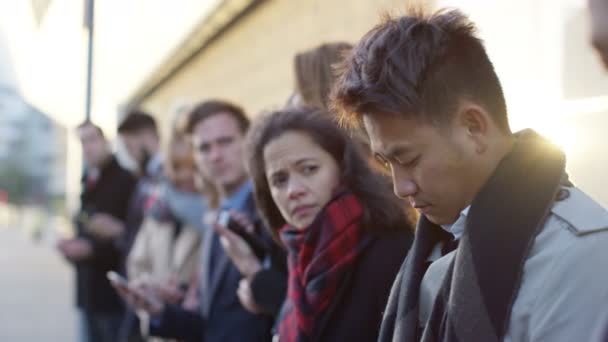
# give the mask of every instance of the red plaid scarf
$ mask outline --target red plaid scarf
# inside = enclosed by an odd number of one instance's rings
[[[350,192],[343,192],[333,198],[308,228],[302,230],[286,225],[279,233],[288,250],[289,277],[287,298],[282,311],[279,326],[279,337],[282,342],[292,342],[311,341],[317,332],[320,322],[326,319],[325,314],[344,279],[353,268],[358,257],[373,240],[365,234],[360,224],[363,213],[363,208],[358,198]]]

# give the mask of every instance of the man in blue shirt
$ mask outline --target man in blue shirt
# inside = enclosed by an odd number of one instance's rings
[[[169,338],[184,339],[191,341],[247,341],[269,341],[273,318],[266,314],[255,314],[246,310],[240,302],[237,293],[242,274],[234,265],[222,247],[218,233],[210,228],[203,237],[201,255],[201,268],[199,302],[201,309],[197,312],[189,312],[179,307],[165,304],[155,299],[154,295],[144,289],[125,288],[117,287],[130,303],[149,312],[152,316],[150,327],[150,335]],[[255,227],[252,232],[266,242],[270,249],[277,248],[260,228],[252,193],[252,187],[245,169],[243,142],[250,122],[240,107],[223,101],[205,101],[194,108],[189,119],[188,128],[195,151],[195,159],[202,177],[206,180],[209,192],[208,197],[210,207],[229,211],[234,215],[249,222],[248,226]]]

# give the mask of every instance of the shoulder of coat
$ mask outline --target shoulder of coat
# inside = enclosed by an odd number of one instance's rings
[[[602,232],[608,232],[608,210],[602,206],[578,188],[574,187],[562,187],[558,193],[554,204],[550,212],[555,215],[564,222],[569,225],[569,230],[577,236],[582,236]]]

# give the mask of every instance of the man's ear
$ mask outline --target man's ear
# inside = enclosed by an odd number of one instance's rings
[[[457,124],[464,130],[466,135],[475,145],[475,149],[477,153],[483,153],[487,149],[490,130],[491,118],[488,112],[482,107],[476,104],[467,101],[462,103],[459,107],[457,118]]]

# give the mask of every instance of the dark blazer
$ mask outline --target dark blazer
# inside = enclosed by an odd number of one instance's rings
[[[384,310],[395,278],[413,240],[413,233],[408,230],[383,237],[378,237],[360,258],[356,266],[340,289],[328,311],[327,319],[321,325],[312,341],[376,341],[378,336]]]
[[[210,228],[204,236],[201,248],[202,260],[202,270],[200,296],[201,311],[196,313],[188,312],[174,306],[170,306],[165,309],[161,316],[151,321],[150,330],[151,335],[161,337],[183,339],[190,341],[229,342],[266,342],[270,340],[273,318],[269,315],[255,315],[245,310],[240,303],[236,294],[237,289],[242,276],[225,253],[214,230]],[[246,214],[257,226],[259,222],[252,194],[250,193],[242,208],[234,208]],[[258,230],[258,234],[265,240],[272,241],[264,230]],[[268,247],[272,249],[279,247],[274,243]]]
[[[87,259],[75,263],[76,271],[77,306],[89,312],[120,312],[123,306],[121,300],[106,278],[106,272],[110,270],[119,271],[123,254],[117,242],[112,240],[100,240],[89,234],[85,229],[82,222],[76,222],[77,236],[87,240],[93,245],[93,255]],[[84,181],[81,196],[81,214],[91,215],[97,213],[104,213],[109,214],[118,219],[124,221],[126,217],[128,204],[136,184],[136,178],[130,173],[119,165],[116,159],[113,155],[102,169],[95,185],[88,187]]]

